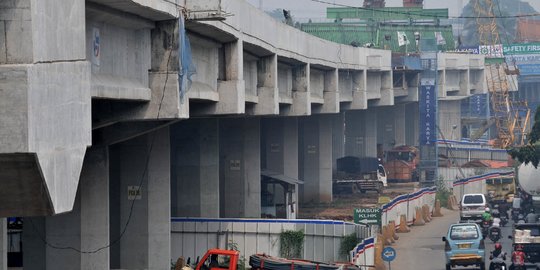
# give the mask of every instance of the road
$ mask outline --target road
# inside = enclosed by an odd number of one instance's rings
[[[443,217],[434,218],[431,222],[423,226],[411,227],[411,232],[406,234],[399,234],[399,239],[393,246],[397,252],[397,256],[394,262],[392,262],[392,269],[405,270],[445,270],[445,265],[444,244],[441,238],[446,234],[450,224],[455,223],[459,220],[459,211],[452,211],[443,209]],[[511,231],[511,226],[510,222],[502,231],[502,237],[501,242],[503,246],[503,250],[507,252],[507,254],[511,254],[511,241],[507,238]],[[486,237],[486,269],[489,269],[489,252],[494,249],[494,243]],[[510,259],[508,255],[507,264],[509,264]],[[470,267],[462,269],[476,269]]]

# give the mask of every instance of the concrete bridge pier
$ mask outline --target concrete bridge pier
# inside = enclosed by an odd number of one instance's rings
[[[345,156],[373,157],[377,157],[377,136],[378,132],[377,123],[377,113],[375,109],[370,109],[359,111],[358,110],[346,112],[345,117],[345,135],[346,139],[345,148]]]
[[[226,118],[219,120],[219,142],[220,174],[220,217],[260,217],[261,209],[261,194],[260,147],[260,118]]]
[[[170,192],[170,145],[169,128],[167,127],[156,131],[116,145],[111,147],[111,179],[110,236],[112,244],[120,238],[119,242],[111,247],[111,269],[168,269],[170,265],[170,211],[171,207]],[[123,235],[122,233],[127,223],[129,224]],[[136,193],[138,188],[141,193]]]
[[[293,179],[298,179],[299,170],[298,165],[298,118],[267,118],[261,120],[261,165],[262,169],[273,173],[277,173]],[[290,202],[293,206],[293,210],[287,218],[296,218],[298,211],[298,195],[300,187],[296,183]],[[273,194],[280,194],[284,192],[276,192]],[[284,202],[287,199],[283,198]]]
[[[214,118],[212,119],[204,119],[188,120],[177,123],[171,127],[171,158],[172,216],[219,218],[220,210],[219,155],[219,150],[218,119]]]
[[[301,202],[332,202],[332,122],[335,117],[334,115],[313,115],[315,116],[300,118],[299,124],[299,178],[304,180],[304,184],[301,193]]]
[[[106,147],[97,148],[89,148],[86,155],[74,208],[72,212],[56,216],[33,218],[26,218],[23,234],[23,262],[26,269],[109,269],[109,247],[97,252],[98,248],[107,246],[109,242],[109,168],[108,151]],[[93,253],[81,253],[67,247],[85,251],[97,251]],[[43,241],[47,241],[48,245]]]
[[[7,243],[7,221],[5,218],[1,219],[0,220],[0,270],[7,270],[7,254],[8,250]]]

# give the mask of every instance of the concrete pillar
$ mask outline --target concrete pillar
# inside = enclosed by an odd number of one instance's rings
[[[111,249],[111,269],[168,269],[170,264],[170,145],[169,128],[164,128],[149,134],[139,137],[115,146],[111,150],[111,177],[111,239],[118,239],[125,227],[125,232],[117,245]]]
[[[292,116],[311,115],[310,86],[310,67],[309,63],[304,65],[300,65],[293,68],[292,73],[293,73],[292,90],[293,103],[290,111],[288,115]]]
[[[393,148],[396,144],[395,139],[395,123],[394,106],[389,107],[381,107],[375,108],[376,113],[377,135],[377,143],[382,148],[377,150],[386,151]],[[383,156],[380,155],[384,153],[377,153],[382,157]]]
[[[300,179],[304,180],[304,183],[301,194],[301,200],[304,202],[328,202],[332,201],[332,119],[333,115],[320,115],[300,118],[299,131],[299,155]]]
[[[298,122],[297,118],[269,118],[261,120],[261,133],[262,147],[264,151],[262,155],[261,167],[269,171],[280,173],[291,178],[298,179]],[[295,184],[295,191],[292,199],[295,204],[294,207],[294,214],[292,218],[296,217],[298,210],[298,193],[299,187]]]
[[[1,218],[3,219],[0,219],[0,270],[7,270],[7,254],[8,250],[7,243],[7,221],[5,218]]]
[[[321,109],[321,113],[339,113],[340,109],[339,81],[338,76],[338,69],[333,69],[324,73],[324,89],[323,91],[324,103]]]
[[[277,54],[275,54],[270,56],[261,58],[258,62],[257,69],[257,81],[258,103],[254,105],[254,110],[253,114],[258,115],[265,115],[270,114],[275,115],[279,114],[279,100],[278,77],[278,67]]]
[[[418,102],[413,102],[415,103],[410,103],[405,105],[405,112],[406,116],[405,120],[406,140],[405,138],[406,145],[417,146],[419,145],[419,133],[418,120],[419,122],[418,115]]]
[[[216,111],[213,113],[220,114],[243,114],[245,111],[245,82],[243,76],[243,62],[244,64],[243,55],[243,44],[242,40],[237,40],[230,43],[224,44],[224,49],[225,77],[225,81],[218,81],[218,91],[220,94],[220,100],[216,104]]]
[[[25,269],[38,270],[46,270],[46,248],[45,244],[43,240],[46,234],[45,227],[45,217],[36,217],[34,218],[25,218],[24,221],[25,226],[24,227],[22,236],[23,246],[23,264]]]
[[[377,133],[378,135],[377,114],[376,109],[368,109],[370,110],[354,111],[348,111],[345,115],[345,135],[346,139],[345,148],[345,156],[370,157],[377,157]]]
[[[337,167],[336,161],[340,158],[345,156],[345,113],[341,113],[334,116],[334,121],[332,121],[332,166],[334,172]]]
[[[81,212],[80,210],[81,249],[84,251],[93,251],[105,246],[110,243],[109,210],[109,155],[107,147],[96,148],[92,147],[87,152],[81,175],[80,188]],[[110,269],[110,252],[109,248],[105,248],[95,253],[85,253],[81,254],[81,269],[85,270],[100,269]]]
[[[220,217],[260,217],[261,213],[261,205],[260,144],[260,120],[257,118],[240,118],[236,119],[219,119],[219,127],[220,177]]]
[[[219,154],[218,131],[218,119],[195,119],[181,122],[171,127],[171,146],[172,151],[171,155],[172,163],[172,215],[180,217],[200,217],[219,218]]]
[[[395,134],[394,138],[395,146],[406,145],[406,119],[411,116],[407,115],[406,113],[405,104],[398,104],[393,107],[394,123],[394,134]]]
[[[438,120],[440,124],[439,126],[444,136],[447,140],[461,140],[461,128],[462,130],[461,121],[461,105],[459,100],[455,101],[439,101],[438,104],[439,111],[438,115],[439,119]],[[441,139],[441,135],[437,129],[437,138]]]
[[[365,147],[365,157],[377,157],[377,143],[378,145],[377,136],[377,113],[374,109],[369,109],[365,111],[365,123],[364,121],[365,137],[364,141]]]

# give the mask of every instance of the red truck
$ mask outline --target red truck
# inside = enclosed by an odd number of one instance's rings
[[[265,270],[335,270],[342,268],[345,270],[358,270],[358,267],[349,263],[326,263],[306,260],[294,259],[287,259],[269,256],[261,254],[250,255],[249,264],[252,269]],[[195,270],[237,270],[240,266],[240,253],[234,250],[210,249],[205,254],[196,264]],[[179,259],[176,264],[174,270],[185,270],[192,269],[189,265],[189,258],[187,265],[183,263],[183,259]]]

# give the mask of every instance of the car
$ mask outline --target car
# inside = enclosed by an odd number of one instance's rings
[[[463,195],[460,206],[460,220],[465,222],[470,221],[474,221],[481,220],[483,214],[487,205],[487,201],[484,194],[478,193],[471,194],[467,194]]]
[[[450,270],[454,267],[459,266],[468,266],[473,265],[478,266],[481,270],[485,270],[485,246],[484,239],[482,235],[480,227],[475,223],[458,223],[450,225],[447,235],[442,237],[442,239],[445,243],[446,270]]]

